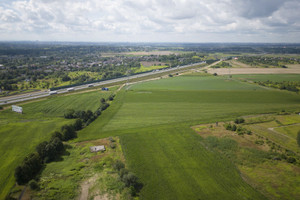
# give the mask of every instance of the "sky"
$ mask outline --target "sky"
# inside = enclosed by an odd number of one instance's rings
[[[300,43],[300,0],[0,0],[0,41],[70,41],[93,42],[189,42],[195,43],[216,42],[225,42],[290,43]]]

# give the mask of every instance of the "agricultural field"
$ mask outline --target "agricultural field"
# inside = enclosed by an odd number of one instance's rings
[[[14,175],[14,170],[19,163],[30,153],[35,149],[36,145],[43,141],[48,140],[53,132],[60,129],[61,126],[69,123],[73,123],[73,120],[68,120],[63,118],[63,114],[67,109],[82,110],[90,110],[95,111],[95,109],[99,107],[101,97],[107,98],[112,92],[104,92],[95,91],[76,95],[56,96],[52,96],[47,99],[22,105],[24,114],[13,113],[10,108],[0,112],[0,150],[2,153],[0,161],[0,199],[3,199],[15,182]]]
[[[37,192],[27,193],[39,199],[74,199],[81,195],[82,183],[90,180],[96,184],[85,186],[91,190],[86,196],[93,197],[99,195],[119,195],[116,191],[122,190],[121,194],[127,196],[128,192],[117,180],[116,171],[109,176],[105,175],[93,176],[103,170],[98,164],[107,161],[105,172],[111,171],[112,160],[119,159],[126,161],[126,168],[135,173],[143,185],[142,189],[138,195],[140,199],[216,199],[266,199],[269,194],[253,186],[252,182],[240,175],[248,169],[238,168],[226,155],[208,148],[209,142],[200,135],[195,133],[190,127],[198,124],[219,122],[232,120],[240,116],[266,113],[293,112],[300,110],[300,95],[293,93],[271,89],[225,77],[192,74],[185,76],[181,76],[139,83],[127,86],[118,92],[115,99],[107,110],[87,127],[78,132],[78,138],[68,142],[68,150],[69,154],[63,155],[61,160],[48,164],[42,174],[39,183],[41,190]],[[11,123],[22,124],[21,120],[31,120],[34,125],[38,120],[55,120],[56,126],[46,129],[42,123],[38,124],[40,131],[35,127],[27,128],[23,136],[32,140],[30,132],[36,132],[36,142],[27,152],[23,151],[20,160],[13,160],[15,165],[11,164],[9,170],[2,168],[10,173],[10,185],[4,183],[1,189],[3,195],[7,194],[14,181],[13,174],[14,168],[26,154],[33,150],[36,144],[47,139],[53,131],[64,124],[74,122],[62,118],[65,109],[85,110],[90,109],[94,111],[99,105],[99,99],[108,97],[109,93],[93,91],[88,93],[51,97],[42,101],[34,102],[23,105],[25,115],[18,115],[7,110],[1,111],[1,132],[3,129],[1,148],[5,151],[9,131],[6,127]],[[109,159],[107,160],[100,154],[96,163],[86,149],[97,141],[105,142],[110,137],[118,137],[117,142],[119,150],[117,154],[109,154],[113,151],[107,151]],[[26,145],[21,138],[19,144],[19,149],[15,148],[13,158]],[[290,124],[296,120],[292,118],[283,123]],[[15,188],[16,194],[20,192],[20,188]],[[6,163],[11,157],[2,161]]]
[[[119,135],[126,161],[130,169],[134,171],[144,184],[140,195],[140,199],[195,199],[199,198],[210,199],[215,199],[221,196],[225,199],[239,199],[243,197],[251,199],[265,199],[265,196],[261,194],[242,179],[240,172],[224,155],[207,150],[204,139],[192,131],[189,126],[198,124],[232,120],[238,116],[273,112],[290,111],[300,110],[299,102],[300,96],[296,94],[266,88],[255,85],[219,77],[209,76],[193,76],[189,75],[141,83],[130,86],[119,92],[116,99],[106,113],[89,126],[78,133],[79,137],[74,141],[82,141],[108,137],[112,135]]]

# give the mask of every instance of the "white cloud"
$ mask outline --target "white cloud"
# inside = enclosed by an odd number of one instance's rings
[[[254,42],[258,40],[269,42],[284,42],[286,38],[294,42],[300,42],[300,18],[299,14],[300,4],[299,0],[242,0],[238,1],[228,0],[134,0],[31,0],[15,0],[9,1],[5,0],[0,3],[0,37],[4,40],[33,40],[37,39],[46,40],[70,40],[93,41],[133,41],[184,42]]]

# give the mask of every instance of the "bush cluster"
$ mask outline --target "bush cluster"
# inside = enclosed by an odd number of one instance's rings
[[[117,161],[113,164],[113,168],[117,171],[118,171],[119,177],[121,181],[126,185],[124,186],[130,188],[131,195],[133,196],[137,196],[138,192],[142,189],[143,185],[143,184],[138,181],[138,177],[133,173],[129,171],[129,170],[125,168],[125,164],[121,161],[119,160],[115,160]]]
[[[234,120],[234,123],[239,124],[246,122],[245,121],[245,119],[243,118],[238,118]]]
[[[259,81],[254,83],[256,83],[263,86],[271,87],[283,90],[286,90],[294,92],[299,92],[300,82],[298,81],[291,81],[275,82],[271,81],[267,80],[268,81]]]
[[[234,124],[229,123],[225,123],[224,126],[226,130],[235,131],[239,134],[237,135],[243,135],[245,134],[250,135],[253,133],[249,130],[247,130],[247,129],[240,126],[238,126]]]

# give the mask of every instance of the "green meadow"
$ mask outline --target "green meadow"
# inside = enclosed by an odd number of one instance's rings
[[[4,199],[7,194],[15,182],[14,175],[14,170],[19,163],[30,153],[34,151],[35,147],[41,142],[49,139],[52,132],[61,129],[59,128],[65,124],[72,123],[74,120],[67,120],[62,117],[66,109],[82,110],[86,110],[90,109],[94,111],[99,107],[101,97],[107,98],[112,92],[101,92],[97,91],[95,92],[91,92],[73,95],[61,96],[53,96],[41,101],[29,103],[22,105],[24,114],[15,113],[8,109],[0,112],[0,149],[1,153],[0,166],[0,199]]]
[[[235,166],[223,156],[215,152],[211,152],[204,147],[201,137],[195,134],[189,127],[193,125],[212,122],[233,120],[237,116],[274,112],[279,112],[283,109],[292,111],[300,109],[300,96],[293,93],[264,88],[259,86],[220,77],[182,76],[136,84],[128,87],[118,93],[116,99],[104,114],[88,127],[79,132],[79,138],[75,141],[82,141],[119,135],[126,160],[129,166],[140,178],[145,185],[140,194],[141,199],[262,199],[266,198],[244,182]]]

